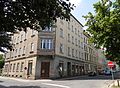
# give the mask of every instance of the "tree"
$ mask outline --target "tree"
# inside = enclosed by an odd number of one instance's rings
[[[87,27],[88,25],[88,29],[87,30],[91,35],[90,41],[94,43],[96,47],[100,47],[101,46],[105,48],[106,48],[106,55],[108,59],[109,57],[109,59],[117,62],[120,61],[120,0],[115,0],[117,1],[113,2],[109,0],[100,0],[100,1],[96,3],[93,5],[95,10],[95,14],[90,13],[92,12],[87,13],[89,14],[83,17],[87,20],[86,25]]]
[[[18,30],[25,30],[26,32],[26,27],[29,27],[33,29],[38,30],[41,28],[44,29],[46,26],[49,27],[53,25],[53,22],[57,21],[57,17],[58,18],[69,20],[70,16],[70,13],[74,6],[69,1],[69,0],[36,0],[0,0],[0,43],[0,51],[3,51],[3,47],[11,49],[10,38],[12,36],[9,34],[13,33],[15,33],[17,29]]]
[[[4,60],[3,55],[0,55],[0,69],[3,68],[4,64]]]

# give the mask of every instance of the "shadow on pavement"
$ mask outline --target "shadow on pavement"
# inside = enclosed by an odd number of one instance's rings
[[[57,81],[64,81],[67,80],[65,81],[70,80],[112,80],[112,76],[110,75],[101,75],[93,76],[89,76],[85,75],[87,76],[78,76],[74,77],[64,78],[54,79]],[[114,79],[120,79],[120,75],[114,75]]]
[[[34,86],[8,86],[8,87],[0,85],[0,88],[40,88],[42,87]]]

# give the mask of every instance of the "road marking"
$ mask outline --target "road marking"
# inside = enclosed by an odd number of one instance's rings
[[[63,88],[71,88],[69,86],[65,86],[56,84],[45,83],[41,83],[45,85],[55,86]]]

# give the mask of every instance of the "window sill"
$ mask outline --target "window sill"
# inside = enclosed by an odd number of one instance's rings
[[[24,39],[25,42],[27,39]]]
[[[22,56],[25,56],[25,54],[22,54]]]
[[[30,36],[33,37],[36,35],[34,34],[32,35]]]
[[[30,51],[30,55],[32,53],[34,53],[34,51]]]

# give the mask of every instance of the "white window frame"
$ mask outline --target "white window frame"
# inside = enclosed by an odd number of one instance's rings
[[[34,51],[34,43],[31,43],[31,51]]]
[[[62,37],[64,37],[63,34],[64,36],[63,30],[64,29],[60,28],[60,37],[64,38]]]
[[[41,49],[52,49],[53,47],[53,40],[51,39],[42,39],[41,42]]]

